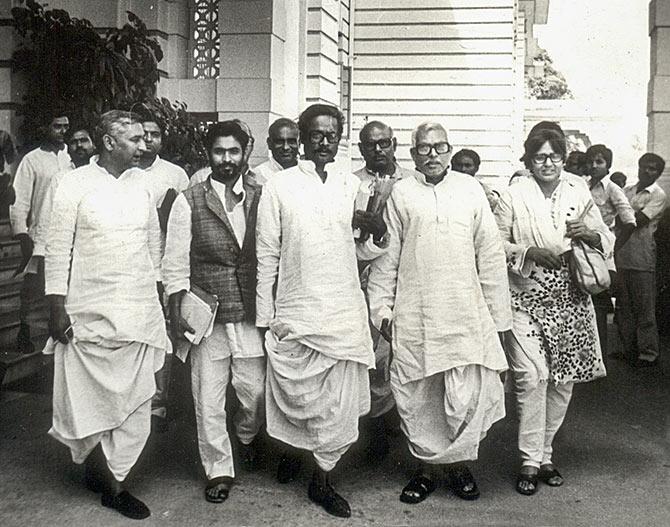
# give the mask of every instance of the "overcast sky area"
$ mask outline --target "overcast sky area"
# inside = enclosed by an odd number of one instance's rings
[[[586,105],[596,113],[621,115],[621,122],[610,138],[590,137],[594,143],[605,142],[616,143],[615,159],[628,166],[636,154],[633,150],[623,151],[637,136],[645,149],[647,132],[646,103],[649,72],[648,0],[551,0],[547,25],[535,25],[535,34],[538,38],[539,45],[548,51],[557,69],[563,73],[577,101]]]

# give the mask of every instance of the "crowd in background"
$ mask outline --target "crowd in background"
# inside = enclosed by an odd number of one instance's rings
[[[396,162],[397,141],[390,125],[370,120],[361,131],[358,146],[365,165],[351,174],[334,165],[345,121],[337,107],[312,104],[296,120],[281,118],[270,125],[266,139],[271,158],[254,169],[248,166],[255,140],[247,124],[237,119],[210,124],[205,141],[209,165],[191,176],[159,156],[165,131],[156,116],[112,110],[94,126],[69,122],[67,115],[49,115],[43,144],[23,157],[6,195],[13,236],[21,243],[23,283],[17,348],[26,354],[36,349],[30,332],[48,321],[50,338],[43,352],[54,354],[53,436],[69,448],[74,462],[85,464],[85,485],[101,494],[101,503],[131,518],[147,518],[150,509],[122,485],[143,449],[150,431],[167,431],[172,356],[190,363],[199,451],[206,478],[205,500],[219,504],[227,499],[235,481],[234,448],[242,464],[252,469],[259,455],[261,430],[282,445],[277,476],[280,484],[294,480],[307,459],[314,468],[307,496],[334,516],[349,517],[350,505],[334,488],[330,474],[359,434],[359,418],[368,415],[368,458],[380,460],[388,454],[389,417],[395,410],[417,470],[399,495],[404,503],[420,503],[443,481],[459,497],[472,501],[481,495],[469,465],[492,424],[505,416],[504,385],[514,393],[519,420],[517,492],[532,496],[541,482],[557,488],[565,479],[552,461],[553,440],[565,417],[575,384],[606,376],[603,351],[636,367],[655,367],[660,357],[656,299],[667,290],[670,251],[670,221],[665,217],[666,195],[657,183],[666,163],[652,152],[640,157],[636,183],[620,172],[611,173],[615,154],[602,143],[568,154],[565,135],[557,123],[537,123],[523,145],[522,167],[511,176],[508,187],[495,189],[477,178],[481,157],[471,148],[454,152],[445,123],[423,122],[412,132],[412,170]],[[578,250],[606,269],[593,289],[574,275]],[[194,304],[216,305],[210,325],[197,337],[185,310]],[[230,428],[227,422],[226,397],[232,387],[239,404]],[[620,343],[607,342],[607,319],[613,312]],[[15,149],[3,146],[4,157],[11,163]]]

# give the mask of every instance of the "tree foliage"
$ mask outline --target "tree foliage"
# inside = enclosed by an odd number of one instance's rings
[[[571,99],[573,97],[566,80],[562,73],[556,70],[553,65],[553,61],[546,50],[541,50],[540,54],[534,57],[534,62],[542,67],[542,71],[540,75],[526,75],[526,85],[528,97],[532,99]]]
[[[56,110],[67,114],[73,123],[90,127],[102,113],[111,109],[135,109],[138,105],[156,111],[168,133],[162,156],[177,160],[187,167],[201,165],[204,158],[204,149],[197,129],[189,120],[185,105],[156,98],[156,89],[160,76],[158,65],[164,55],[157,40],[149,35],[147,28],[141,19],[131,12],[127,11],[128,21],[122,28],[111,28],[102,36],[87,19],[72,18],[67,11],[56,9],[48,10],[33,0],[26,0],[25,7],[13,7],[12,12],[16,32],[22,37],[22,42],[13,55],[13,69],[25,79],[24,101],[20,113],[24,118],[21,131],[26,143],[31,146],[40,140],[39,133],[49,116]]]

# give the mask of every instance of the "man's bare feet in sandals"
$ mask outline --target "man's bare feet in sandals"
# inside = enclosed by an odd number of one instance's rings
[[[554,465],[550,463],[541,465],[538,475],[538,479],[543,482],[549,486],[556,487],[563,485],[564,479]]]
[[[227,498],[234,481],[232,477],[226,476],[221,476],[209,480],[205,489],[205,497],[207,501],[214,503],[223,503]]]
[[[526,465],[521,467],[517,476],[516,489],[518,493],[529,496],[534,494],[536,492],[538,484],[538,468]]]

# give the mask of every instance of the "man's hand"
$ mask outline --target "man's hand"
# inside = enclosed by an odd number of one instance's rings
[[[73,332],[70,319],[66,312],[64,304],[65,300],[65,296],[55,295],[48,296],[50,308],[49,333],[52,338],[66,345],[73,336]]]
[[[387,227],[381,214],[377,214],[361,210],[355,210],[352,222],[353,228],[359,228],[361,231],[361,240],[363,241],[368,238],[363,236],[364,233],[371,233],[374,240],[378,241],[383,237],[387,230]]]
[[[22,257],[24,261],[28,261],[33,254],[34,246],[34,242],[27,233],[22,233],[15,236],[15,238],[20,242]]]
[[[176,342],[180,339],[184,339],[184,332],[194,333],[193,328],[181,317],[180,310],[183,297],[187,292],[183,290],[169,296],[169,308],[170,330],[173,342]]]
[[[380,333],[385,340],[390,343],[392,342],[392,327],[389,319],[386,318],[382,320],[380,329]]]
[[[540,266],[549,269],[560,269],[561,265],[560,258],[551,251],[545,248],[531,247],[526,251],[526,258]]]

